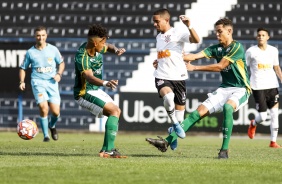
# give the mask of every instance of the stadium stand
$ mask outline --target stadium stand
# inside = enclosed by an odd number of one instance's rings
[[[172,16],[172,24],[178,21],[178,15],[183,14],[192,7],[198,1],[194,0],[176,0],[172,1],[166,0],[159,1],[149,0],[143,0],[142,2],[135,0],[130,1],[118,0],[105,0],[97,2],[93,2],[85,0],[75,1],[59,0],[61,1],[46,1],[40,2],[32,0],[16,0],[12,1],[4,0],[0,2],[0,41],[33,41],[34,28],[38,25],[45,25],[48,29],[48,40],[59,48],[65,58],[66,68],[60,86],[60,90],[62,94],[62,114],[67,114],[67,116],[62,115],[60,126],[67,128],[67,125],[79,122],[78,127],[87,127],[84,125],[94,120],[89,117],[89,113],[80,109],[72,100],[72,89],[74,76],[73,67],[73,59],[75,51],[81,43],[85,41],[85,36],[87,33],[88,25],[92,23],[100,23],[107,27],[109,32],[110,37],[109,42],[113,43],[117,46],[126,48],[127,52],[121,58],[107,53],[104,57],[105,64],[104,73],[106,81],[113,78],[118,78],[122,87],[128,83],[127,79],[132,77],[139,68],[139,66],[155,47],[155,37],[157,33],[152,24],[151,15],[154,10],[161,8],[166,8],[170,9]],[[282,42],[278,41],[282,36],[282,16],[281,12],[282,4],[281,0],[272,0],[265,2],[265,0],[238,0],[236,4],[231,6],[230,10],[227,10],[225,16],[229,17],[235,24],[235,31],[234,38],[241,41],[246,48],[254,44],[254,35],[257,28],[262,26],[270,29],[272,38],[270,43],[282,50]],[[221,78],[218,73],[210,73],[201,72],[190,74],[190,80],[187,81],[188,93],[206,93],[215,89],[218,85]],[[17,110],[11,110],[17,108],[17,101],[13,99],[0,98],[0,125],[4,122],[9,126],[15,122],[17,117]],[[32,98],[24,100],[23,109],[26,114],[31,114],[25,118],[35,119],[38,110]],[[206,31],[209,36],[202,38],[202,43],[198,46],[197,51],[201,50],[211,44],[216,42],[212,29]],[[200,59],[197,63],[215,62],[212,60]],[[112,94],[120,90],[120,88],[115,92],[107,91]],[[81,116],[75,116],[77,112]],[[204,15],[200,19],[205,19]],[[280,53],[280,61],[282,57]]]

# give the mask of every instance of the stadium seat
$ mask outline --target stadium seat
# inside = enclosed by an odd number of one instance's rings
[[[6,27],[4,28],[0,28],[1,30],[0,35],[4,37],[4,36],[7,37],[13,37],[18,36],[18,29],[14,27]]]

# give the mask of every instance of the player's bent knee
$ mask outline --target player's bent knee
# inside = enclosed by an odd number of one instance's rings
[[[163,97],[164,108],[165,106],[166,110],[170,110],[174,108],[175,106],[174,100],[175,94],[172,92],[168,93]]]
[[[116,105],[112,103],[108,103],[104,106],[103,113],[104,115],[109,116],[114,116],[119,117],[121,113],[121,109]]]
[[[233,112],[234,111],[233,107],[229,104],[224,104],[223,109],[225,112]]]

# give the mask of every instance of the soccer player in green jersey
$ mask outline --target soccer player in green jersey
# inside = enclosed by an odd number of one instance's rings
[[[104,115],[108,117],[105,125],[105,129],[104,142],[101,150],[98,156],[105,158],[126,158],[126,156],[122,156],[115,147],[114,144],[118,129],[118,124],[121,111],[119,107],[115,104],[113,100],[110,96],[100,89],[101,86],[107,87],[113,89],[115,89],[118,84],[118,80],[114,80],[106,81],[102,79],[103,54],[108,51],[115,54],[120,55],[125,52],[125,48],[118,48],[113,45],[106,42],[108,38],[108,34],[106,29],[100,25],[94,24],[89,27],[88,36],[87,42],[83,43],[78,49],[75,56],[75,73],[76,73],[74,89],[74,97],[77,103],[82,107],[86,109],[96,116],[101,117]]]
[[[228,149],[233,126],[233,112],[235,112],[247,103],[250,95],[251,91],[245,58],[245,52],[242,44],[234,40],[232,36],[233,30],[233,26],[232,21],[226,18],[224,18],[217,21],[214,26],[219,43],[211,46],[198,53],[185,55],[183,60],[187,61],[186,67],[188,71],[201,71],[220,72],[222,78],[222,82],[218,89],[212,93],[208,93],[208,98],[182,122],[182,126],[186,133],[192,126],[201,119],[213,113],[219,112],[223,112],[224,120],[222,124],[223,142],[220,150],[218,154],[219,159],[228,159]],[[163,152],[167,151],[167,146],[177,138],[176,132],[172,132],[167,138],[163,139],[162,138],[158,139],[146,138],[149,142]],[[204,57],[209,58],[215,58],[218,62],[214,64],[197,66],[191,64],[191,62]]]

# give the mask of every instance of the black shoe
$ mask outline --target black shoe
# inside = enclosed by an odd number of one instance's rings
[[[52,139],[56,141],[57,139],[58,141],[58,134],[56,130],[56,128],[49,128],[51,132],[51,135]]]
[[[228,159],[228,150],[220,150],[218,154],[218,159]]]
[[[108,151],[100,151],[99,155],[101,156],[99,157],[110,158],[127,158],[127,156],[121,155],[121,154],[117,149],[113,148],[112,150]]]
[[[49,142],[50,140],[50,138],[48,137],[44,137],[43,142]]]
[[[157,136],[159,139],[146,138],[145,140],[154,146],[159,150],[162,152],[166,152],[168,147],[168,142],[161,137],[159,136]]]

